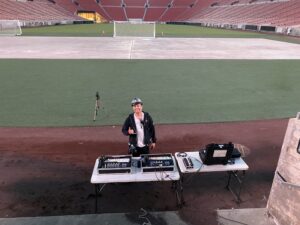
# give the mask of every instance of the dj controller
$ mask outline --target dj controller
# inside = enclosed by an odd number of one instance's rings
[[[112,173],[131,173],[133,168],[137,167],[140,168],[142,172],[170,171],[174,171],[175,161],[171,154],[168,153],[164,154],[152,154],[142,155],[139,157],[133,157],[130,155],[114,155],[100,156],[98,159],[98,165],[97,169],[99,174]]]
[[[165,171],[174,171],[174,166],[175,164],[174,159],[171,154],[151,154],[147,155],[142,155],[141,158],[141,162],[142,171],[145,172]]]
[[[102,156],[98,158],[98,172],[99,174],[108,173],[129,173],[131,172],[131,168],[132,156],[128,155],[117,155],[115,156]]]

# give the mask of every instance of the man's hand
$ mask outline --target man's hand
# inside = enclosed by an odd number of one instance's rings
[[[128,132],[129,135],[134,134],[135,134],[134,130],[129,127]]]
[[[156,146],[155,143],[151,143],[150,146],[150,150],[153,150],[155,147]]]

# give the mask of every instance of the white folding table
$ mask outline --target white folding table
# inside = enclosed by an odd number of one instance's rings
[[[174,162],[174,171],[163,171],[158,166],[157,171],[151,172],[142,172],[142,168],[135,166],[131,166],[131,173],[112,173],[98,174],[98,158],[96,161],[93,170],[90,182],[95,185],[95,210],[97,213],[98,199],[98,195],[102,190],[105,185],[111,183],[123,183],[146,182],[159,182],[172,181],[172,187],[175,191],[178,205],[180,202],[180,198],[178,190],[179,185],[177,184],[180,180],[180,174],[177,167],[174,157],[172,155]],[[138,161],[141,157],[132,157],[132,161]]]
[[[180,190],[181,188],[181,199],[180,203],[182,204],[184,203],[183,194],[183,175],[186,174],[198,173],[215,172],[228,172],[228,178],[226,188],[231,191],[231,193],[237,198],[238,204],[241,200],[240,195],[242,190],[243,178],[245,177],[245,173],[249,168],[248,166],[242,158],[237,158],[230,160],[232,161],[225,165],[220,164],[216,165],[207,165],[203,164],[198,151],[188,152],[183,153],[175,152],[175,156],[181,175]],[[193,164],[193,168],[187,169],[183,163],[183,159],[185,155],[191,159]],[[231,178],[233,177],[236,179],[239,185],[237,193],[231,186]],[[242,172],[242,176],[238,174],[239,171]]]

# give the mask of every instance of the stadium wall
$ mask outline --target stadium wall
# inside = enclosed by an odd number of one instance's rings
[[[291,27],[293,28],[289,28],[287,32],[288,35],[299,36],[300,36],[300,27]]]
[[[261,32],[266,33],[275,33],[293,36],[300,36],[300,27],[284,27],[268,26],[264,26],[249,24],[231,24],[211,23],[207,23],[187,22],[168,22],[165,24],[169,24],[188,25],[199,26],[215,28],[229,29],[238,30],[244,30]]]
[[[21,27],[35,27],[46,26],[61,25],[74,24],[74,21],[62,21],[58,20],[56,21],[20,21]]]
[[[300,201],[299,203],[300,195],[300,166],[299,162],[300,158],[300,114],[299,112],[296,118],[290,119],[283,143],[281,151],[270,194],[267,207],[268,213],[272,215],[276,220],[278,224],[282,225],[286,225],[299,224],[300,219],[300,215],[298,211],[300,208]]]

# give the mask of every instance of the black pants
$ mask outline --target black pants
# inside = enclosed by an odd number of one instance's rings
[[[142,154],[149,154],[149,146],[145,145],[147,146],[142,147],[138,147],[136,146],[134,151],[132,151],[132,155],[135,157],[137,157],[141,155]]]

